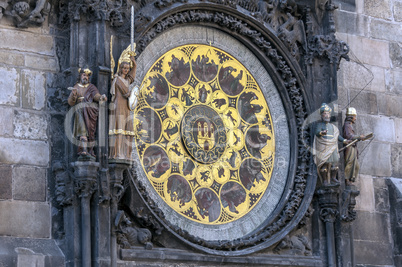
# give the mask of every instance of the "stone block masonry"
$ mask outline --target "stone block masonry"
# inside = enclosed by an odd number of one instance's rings
[[[402,28],[402,2],[394,0],[379,1],[371,0],[356,0],[356,11],[337,11],[337,36],[349,44],[351,51],[351,62],[343,62],[338,73],[339,99],[340,106],[346,107],[349,101],[359,94],[349,106],[356,107],[358,115],[356,127],[358,134],[370,132],[374,132],[375,140],[361,153],[363,148],[367,145],[367,141],[359,145],[361,169],[357,184],[361,194],[357,198],[356,210],[358,211],[357,218],[353,225],[354,236],[355,266],[398,266],[402,263],[401,250],[397,251],[400,244],[401,228],[396,225],[392,217],[392,211],[398,210],[393,191],[394,186],[387,185],[391,176],[395,185],[402,179],[402,151],[401,147],[402,137],[402,83],[402,40],[401,36]],[[367,84],[372,79],[371,83]]]
[[[4,18],[0,25],[0,152],[0,266],[54,266],[64,266],[64,257],[60,250],[51,238],[51,205],[48,199],[47,190],[48,181],[47,170],[50,164],[50,144],[48,136],[49,120],[46,109],[46,74],[59,71],[54,48],[54,38],[46,28],[16,29],[4,26]]]

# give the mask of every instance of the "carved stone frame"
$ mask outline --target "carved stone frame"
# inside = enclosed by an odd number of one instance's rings
[[[282,42],[266,27],[256,20],[251,20],[243,14],[229,7],[221,6],[217,7],[205,4],[186,5],[168,10],[147,26],[140,36],[136,38],[137,42],[138,54],[144,51],[145,47],[164,31],[184,24],[189,25],[199,25],[218,29],[231,35],[256,55],[273,80],[279,92],[286,111],[290,133],[290,166],[284,193],[274,212],[276,216],[270,220],[265,222],[263,227],[240,239],[228,241],[208,241],[193,236],[168,222],[164,217],[163,213],[155,204],[139,180],[134,177],[133,181],[137,191],[152,213],[168,231],[187,244],[206,253],[228,256],[244,255],[252,253],[271,246],[282,239],[298,225],[308,209],[313,196],[317,177],[311,175],[311,157],[305,144],[310,144],[309,132],[303,128],[303,122],[311,110],[306,91],[306,81],[298,64]]]

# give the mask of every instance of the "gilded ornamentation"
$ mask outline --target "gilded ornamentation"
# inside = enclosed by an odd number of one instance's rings
[[[269,185],[273,164],[275,145],[272,123],[270,112],[260,88],[248,70],[239,62],[226,52],[211,46],[194,44],[181,46],[169,51],[159,58],[144,77],[138,105],[134,112],[135,116],[134,125],[138,132],[137,145],[142,167],[150,182],[163,200],[178,213],[191,220],[205,224],[224,224],[236,220],[249,212],[256,204]]]
[[[291,107],[295,115],[298,140],[304,140],[308,143],[310,138],[308,132],[303,126],[304,119],[307,117],[305,100],[303,96],[301,85],[296,78],[295,74],[283,58],[281,51],[257,30],[238,19],[229,15],[216,12],[187,10],[168,16],[157,23],[145,34],[137,41],[139,54],[143,51],[148,44],[162,32],[173,27],[178,24],[195,22],[212,23],[227,27],[230,30],[242,36],[260,48],[269,59],[278,73],[278,77],[286,89],[291,102]],[[303,209],[302,202],[308,189],[307,180],[311,167],[308,163],[310,159],[309,152],[301,141],[298,146],[297,169],[295,175],[295,182],[292,188],[288,203],[284,208],[280,215],[269,226],[262,228],[254,234],[246,239],[232,240],[227,240],[220,242],[212,242],[196,237],[176,226],[169,223],[161,210],[157,208],[142,185],[141,181],[136,181],[136,185],[142,195],[153,210],[174,231],[184,238],[196,244],[213,250],[242,249],[257,243],[262,243],[283,229],[289,221],[293,219],[296,214]],[[143,152],[145,144],[137,146],[140,156]],[[178,114],[183,111],[180,106],[174,107]],[[268,128],[271,127],[269,120],[266,124]],[[167,107],[168,113],[172,107]],[[225,55],[219,58],[225,59]]]

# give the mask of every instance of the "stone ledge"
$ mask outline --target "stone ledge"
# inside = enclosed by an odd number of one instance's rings
[[[133,249],[121,249],[121,258],[120,265],[128,261],[135,261],[135,263],[150,261],[154,264],[157,262],[165,264],[170,263],[169,267],[174,262],[180,263],[182,264],[186,262],[194,264],[195,263],[199,263],[200,265],[213,264],[219,265],[248,266],[256,265],[273,266],[323,266],[324,264],[321,259],[322,258],[312,256],[276,255],[263,255],[259,254],[258,256],[233,256],[227,257],[223,256],[211,255],[196,253],[183,250],[167,249],[160,248],[149,250],[148,251],[141,247]],[[165,265],[157,265],[161,267]]]
[[[26,238],[49,238],[51,234],[51,208],[48,203],[38,202],[12,201],[0,201],[0,235],[5,236],[10,236]]]
[[[14,29],[2,29],[2,37],[0,40],[0,48],[5,49],[16,50],[24,52],[32,52],[45,55],[54,56],[54,50],[53,37],[48,35],[43,35],[36,33],[17,31]]]
[[[351,53],[348,55],[352,56],[355,55],[362,63],[367,64],[374,66],[386,68],[390,68],[389,41],[375,40],[365,37],[357,36],[349,34],[341,33],[336,33],[337,37],[341,40],[346,42],[349,45]]]
[[[0,237],[0,266],[25,266],[48,267],[65,267],[64,256],[54,240],[48,239],[32,239],[22,238],[4,237]]]
[[[20,164],[33,165],[45,167],[48,166],[50,158],[49,157],[49,143],[45,141],[22,140],[18,139],[10,138],[4,138],[0,137],[0,162],[4,163],[13,164]]]

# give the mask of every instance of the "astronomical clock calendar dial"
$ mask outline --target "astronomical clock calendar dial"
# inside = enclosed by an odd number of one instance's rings
[[[186,219],[203,224],[221,225],[236,221],[251,211],[261,199],[270,184],[275,156],[275,138],[270,109],[260,88],[253,76],[238,60],[223,50],[208,45],[190,44],[172,49],[161,56],[146,73],[142,82],[138,105],[134,112],[134,126],[138,134],[136,138],[136,146],[140,164],[150,183],[161,199],[172,209]]]

